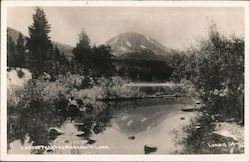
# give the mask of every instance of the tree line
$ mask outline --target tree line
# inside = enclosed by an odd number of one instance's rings
[[[35,14],[33,16],[33,24],[28,27],[29,32],[29,36],[25,38],[20,32],[17,41],[13,40],[10,35],[7,38],[7,63],[8,67],[24,67],[30,69],[34,78],[37,78],[42,75],[46,73],[50,74],[52,81],[56,79],[57,75],[62,74],[69,72],[82,75],[97,76],[109,76],[114,73],[114,67],[111,61],[111,50],[110,46],[103,45],[97,46],[95,45],[91,46],[90,41],[86,33],[83,30],[79,36],[79,41],[76,46],[72,51],[74,55],[73,61],[69,62],[63,53],[59,50],[57,46],[53,46],[49,36],[51,29],[50,25],[42,8],[36,6],[35,10]]]
[[[28,28],[29,36],[25,37],[20,33],[17,41],[14,40],[8,35],[8,46],[7,50],[8,59],[7,57],[9,67],[24,67],[30,69],[34,78],[37,78],[43,74],[47,73],[51,76],[51,80],[55,80],[57,76],[61,74],[63,75],[69,72],[86,76],[91,76],[98,77],[102,76],[107,77],[113,75],[117,75],[130,80],[137,81],[168,81],[172,73],[172,68],[165,61],[143,60],[136,60],[134,61],[130,59],[124,61],[126,66],[119,69],[116,68],[114,64],[115,61],[111,52],[111,47],[107,45],[100,45],[98,46],[90,44],[90,39],[83,29],[79,35],[79,39],[72,51],[74,55],[73,59],[69,62],[63,53],[59,50],[57,46],[53,46],[49,36],[51,29],[50,25],[42,8],[37,7],[33,16],[33,23]]]

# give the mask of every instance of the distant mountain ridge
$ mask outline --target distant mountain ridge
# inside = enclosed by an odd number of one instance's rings
[[[60,51],[64,53],[64,54],[68,60],[71,60],[73,56],[72,51],[73,47],[69,45],[64,44],[59,42],[51,41],[54,46],[57,46]],[[16,42],[18,38],[20,31],[17,30],[10,27],[7,27],[7,35],[9,36]],[[25,39],[26,36],[22,33]]]
[[[156,40],[150,37],[134,32],[124,32],[126,33],[122,33],[106,42],[106,44],[111,46],[112,52],[113,55],[119,57],[123,55],[123,54],[134,53],[140,53],[144,54],[140,51],[147,50],[149,50],[153,52],[156,55],[169,55],[173,50],[164,46]]]
[[[175,50],[168,48],[164,46],[156,40],[147,36],[134,32],[126,32],[120,34],[106,42],[105,44],[111,46],[111,52],[115,59],[123,60],[130,59],[143,60],[147,60],[166,61],[169,55],[171,55]],[[53,45],[58,47],[60,51],[64,53],[64,54],[68,60],[71,60],[74,56],[72,52],[73,47],[59,42],[52,41]],[[16,41],[20,32],[19,31],[9,27],[7,29],[7,35],[11,37],[14,41]],[[26,37],[25,34],[24,37]]]

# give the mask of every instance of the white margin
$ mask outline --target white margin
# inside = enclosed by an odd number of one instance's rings
[[[249,12],[250,2],[246,1],[164,1],[166,2],[160,1],[2,1],[1,4],[1,128],[1,152],[0,157],[2,161],[64,161],[134,161],[249,161],[249,119],[250,113],[249,109],[250,105],[249,101],[250,97],[249,93],[250,93],[249,81],[250,77],[249,72],[250,68],[249,43],[249,28],[250,30],[249,21]],[[245,7],[245,127],[245,154],[236,154],[230,155],[226,154],[192,155],[68,155],[13,155],[7,154],[7,112],[7,85],[6,60],[7,24],[7,6],[120,6],[157,7],[227,7]]]

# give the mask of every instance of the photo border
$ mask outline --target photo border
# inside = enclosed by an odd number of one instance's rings
[[[189,161],[249,161],[249,119],[250,113],[249,109],[250,103],[249,104],[250,99],[249,92],[250,94],[249,79],[250,78],[249,71],[250,64],[249,47],[249,10],[250,2],[246,1],[164,1],[166,2],[160,1],[2,1],[1,4],[1,128],[1,138],[0,142],[1,146],[1,152],[0,157],[2,161],[51,161],[115,161]],[[121,7],[159,7],[243,7],[245,11],[245,73],[244,84],[245,98],[244,103],[245,121],[244,130],[245,146],[244,154],[199,154],[193,155],[185,154],[163,155],[151,155],[111,154],[91,154],[74,155],[70,154],[50,155],[26,155],[28,154],[19,155],[7,154],[7,65],[7,53],[6,55],[7,47],[7,8],[12,6],[58,6],[66,6],[70,7],[77,6],[86,7],[95,6],[104,7],[108,6]]]

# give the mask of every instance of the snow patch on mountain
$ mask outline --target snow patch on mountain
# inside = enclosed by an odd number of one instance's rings
[[[156,42],[151,38],[147,36],[146,37],[146,38],[149,42],[154,43]]]
[[[124,47],[122,46],[119,48],[123,51],[127,51],[128,50]]]
[[[113,43],[115,44],[118,40],[120,38],[117,37],[113,39]]]
[[[146,47],[144,45],[140,45],[140,47],[145,49]]]
[[[133,47],[132,46],[129,41],[126,41],[126,43],[129,47]]]

